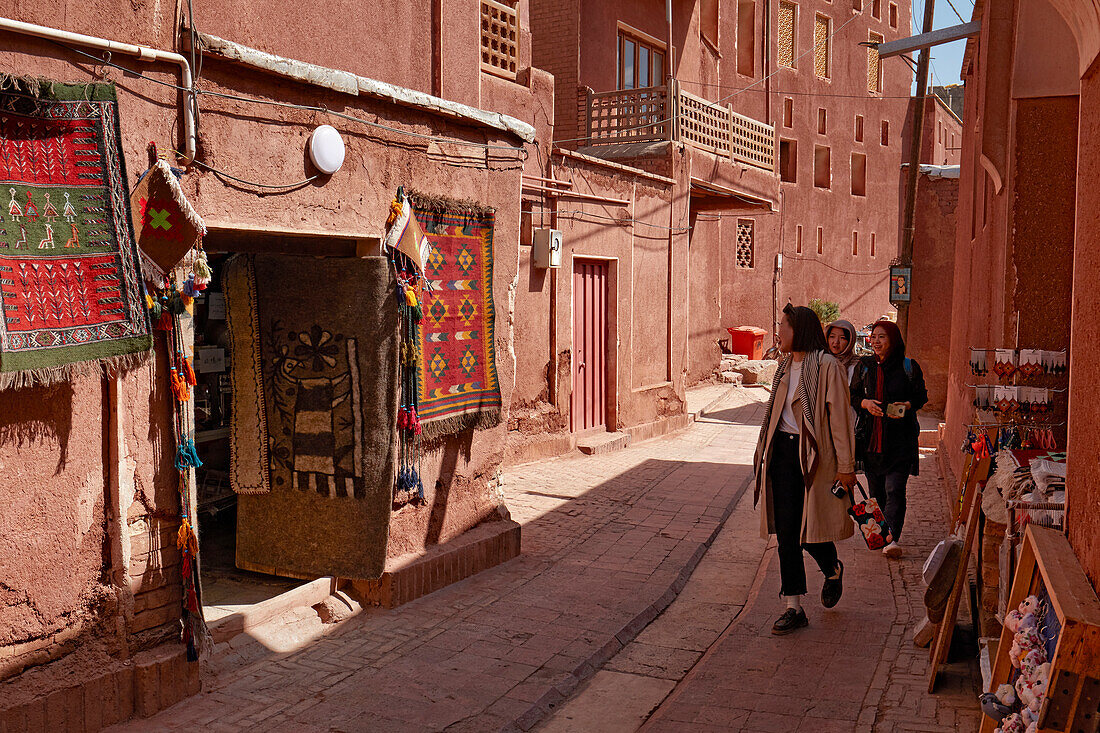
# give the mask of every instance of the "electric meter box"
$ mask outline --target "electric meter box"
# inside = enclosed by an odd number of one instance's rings
[[[562,253],[562,233],[559,229],[537,228],[533,230],[532,255],[534,267],[544,269],[556,269],[561,267]]]

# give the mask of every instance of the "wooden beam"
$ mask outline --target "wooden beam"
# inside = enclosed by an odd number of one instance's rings
[[[894,41],[877,44],[880,59],[924,49],[962,39],[978,35],[981,29],[980,21],[972,21],[972,22],[932,31]]]

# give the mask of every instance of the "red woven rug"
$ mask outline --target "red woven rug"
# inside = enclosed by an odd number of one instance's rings
[[[492,427],[500,422],[501,400],[495,360],[493,281],[493,232],[495,217],[492,212],[473,212],[417,202],[413,209],[432,246],[424,274],[432,289],[423,294],[423,317],[420,334],[422,355],[419,376],[419,415],[427,440],[473,428]]]
[[[137,254],[132,229],[114,86],[43,84],[38,97],[16,91],[0,92],[0,303],[5,318],[0,319],[0,388],[55,382],[80,374],[120,368],[140,360],[151,347],[150,327],[136,268]]]

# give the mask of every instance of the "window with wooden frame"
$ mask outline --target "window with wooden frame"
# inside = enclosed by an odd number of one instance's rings
[[[823,135],[827,134],[827,112],[825,108],[818,108],[818,134]]]
[[[817,254],[822,256],[823,252],[823,227],[819,226],[818,225],[816,235],[817,233]]]
[[[859,236],[857,231],[853,231],[852,236],[852,256],[858,256],[859,242]]]
[[[880,144],[883,146],[888,146],[890,137],[889,124],[890,123],[886,120],[881,121]]]
[[[738,268],[747,269],[753,269],[755,264],[754,241],[754,220],[750,219],[737,219],[737,237],[736,264]]]
[[[719,0],[701,0],[700,5],[701,14],[700,23],[700,34],[705,41],[709,43],[714,50],[718,52],[719,46],[719,33],[720,27]]]
[[[867,48],[867,84],[868,92],[873,93],[882,93],[882,78],[881,61],[877,46],[869,46]],[[872,44],[879,44],[883,42],[885,38],[880,34],[869,31],[869,42]]]
[[[872,232],[870,236],[870,249],[869,253],[871,257],[876,257],[876,233]]]
[[[802,225],[797,225],[796,230],[796,254],[802,254],[803,250],[802,240],[803,238],[803,229]]]
[[[618,89],[622,90],[660,86],[665,83],[665,69],[666,45],[655,39],[639,32],[625,29],[620,25],[618,36]]]
[[[481,59],[480,66],[483,71],[512,80],[517,77],[519,24],[515,0],[480,0],[481,18]]]
[[[815,19],[814,32],[814,60],[815,74],[818,78],[825,79],[830,78],[830,45],[831,21],[827,16],[817,15]]]
[[[877,20],[881,18],[881,0],[872,0],[872,9],[871,14],[873,18]]]
[[[864,117],[861,115],[855,115],[855,128],[854,137],[856,142],[864,142]]]
[[[737,70],[739,74],[751,77],[755,75],[756,63],[756,56],[755,52],[756,44],[756,3],[751,0],[738,0],[737,7],[737,27],[738,31],[737,44]]]
[[[777,59],[780,66],[791,68],[795,68],[797,27],[797,5],[787,0],[781,0],[778,12],[778,26]]]
[[[783,102],[783,126],[789,128],[793,126],[793,98],[785,98]]]
[[[897,4],[891,2],[889,5],[889,23],[891,28],[897,29],[898,23],[899,8]]]

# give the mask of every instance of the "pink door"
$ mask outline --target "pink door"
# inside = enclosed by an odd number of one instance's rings
[[[573,287],[573,367],[571,417],[571,430],[577,432],[606,425],[607,345],[607,284],[608,266],[606,262],[586,260],[574,260]]]

